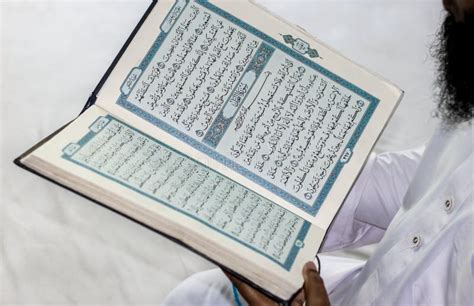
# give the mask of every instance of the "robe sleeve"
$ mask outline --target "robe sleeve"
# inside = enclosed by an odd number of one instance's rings
[[[465,219],[467,220],[456,231],[456,236],[454,239],[454,246],[453,251],[454,255],[452,259],[451,265],[448,270],[446,279],[443,279],[446,287],[445,290],[445,300],[442,304],[449,305],[473,305],[474,301],[474,243],[472,238],[474,233],[474,221],[472,209]],[[471,192],[471,197],[467,200],[470,202],[463,205],[474,205]],[[433,278],[440,277],[437,275],[433,275]]]
[[[414,175],[423,153],[424,147],[414,150],[382,153],[377,155],[372,153],[365,166],[347,197],[327,233],[320,251],[325,252],[350,247],[359,247],[380,241],[391,221],[400,208],[405,194]]]

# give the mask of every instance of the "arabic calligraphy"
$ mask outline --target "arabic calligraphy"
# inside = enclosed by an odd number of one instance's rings
[[[141,65],[132,70],[122,86],[122,94],[117,103],[228,167],[236,171],[290,203],[314,216],[346,163],[350,162],[354,147],[377,106],[379,100],[306,57],[308,46],[291,37],[291,49],[207,1],[195,0],[179,6],[180,14],[175,14],[167,26],[168,31],[160,34],[154,45],[144,58]]]
[[[263,74],[267,78],[249,105],[242,107],[226,137],[227,141],[223,141],[218,148],[221,153],[231,155],[236,161],[248,169],[257,173],[275,185],[287,190],[310,203],[315,199],[340,157],[367,107],[368,102],[324,76],[283,54],[278,54],[280,58],[272,58]]]
[[[146,69],[141,76],[127,100],[177,129],[189,133],[197,139],[201,139],[205,134],[228,98],[254,56],[259,45],[259,41],[252,35],[241,30],[231,23],[194,3],[187,6]]]
[[[306,221],[238,184],[202,165],[172,150],[153,139],[108,116],[99,118],[91,128],[89,140],[79,148],[77,143],[69,145],[75,150],[65,149],[67,158],[96,172],[113,179],[153,199],[206,224],[211,227],[260,252],[284,265],[297,240]]]

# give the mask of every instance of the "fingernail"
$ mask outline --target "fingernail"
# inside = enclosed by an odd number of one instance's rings
[[[313,261],[308,261],[304,266],[304,270],[313,270],[317,271],[316,267]]]

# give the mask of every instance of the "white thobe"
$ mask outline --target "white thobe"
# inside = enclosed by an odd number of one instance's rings
[[[372,154],[328,232],[322,251],[361,246],[378,242],[376,250],[366,262],[321,255],[322,267],[321,273],[333,305],[472,305],[474,288],[474,210],[473,195],[474,183],[473,130],[471,125],[465,124],[452,128],[440,126],[425,149],[391,153]],[[192,276],[172,291],[165,301],[166,305],[234,305],[231,284],[219,270],[213,270]]]

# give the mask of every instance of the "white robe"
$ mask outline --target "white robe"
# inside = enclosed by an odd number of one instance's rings
[[[425,149],[392,153],[372,154],[327,234],[322,250],[326,251],[365,245],[378,242],[377,248],[367,262],[321,255],[322,269],[321,274],[325,282],[332,305],[473,305],[474,280],[474,210],[473,195],[474,185],[473,128],[467,123],[451,129],[441,125]],[[234,305],[232,285],[218,269],[192,275],[169,294],[165,301],[166,305]]]

